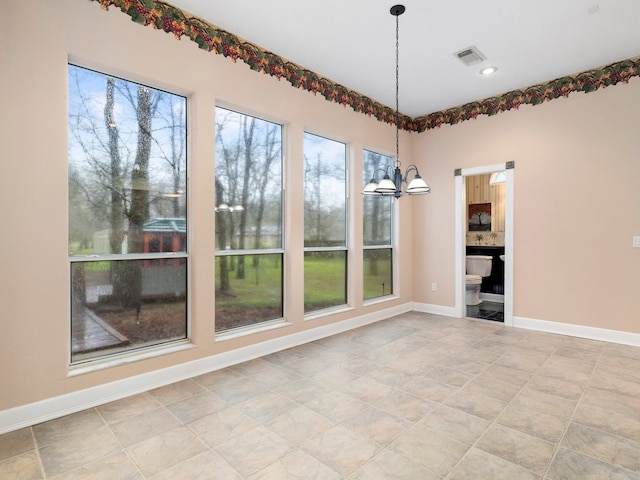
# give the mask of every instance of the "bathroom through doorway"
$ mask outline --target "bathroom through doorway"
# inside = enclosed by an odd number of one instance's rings
[[[485,320],[502,321],[509,326],[513,325],[513,219],[514,161],[500,164],[455,170],[456,212],[456,302],[455,309],[458,317],[480,318]]]

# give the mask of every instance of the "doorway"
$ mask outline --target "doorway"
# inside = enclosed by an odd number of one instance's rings
[[[513,326],[513,252],[514,162],[507,162],[499,164],[465,169],[459,169],[455,171],[456,218],[455,249],[456,253],[455,266],[456,270],[455,309],[457,316],[461,318],[469,316],[489,319],[492,310],[497,311],[502,310],[502,314],[495,314],[494,319],[499,319],[501,315],[505,325]],[[467,183],[471,177],[499,173],[504,179],[504,253],[499,252],[490,245],[497,238],[500,243],[500,238],[493,235],[490,229],[486,232],[471,232],[471,237],[468,237],[469,223],[467,195]],[[494,262],[504,262],[503,293],[493,297],[491,293],[481,294],[487,300],[483,307],[484,313],[480,314],[480,308],[471,305],[469,315],[467,311],[466,288],[466,259],[468,243],[474,243],[467,238],[477,239],[477,251],[472,254],[488,254],[495,253]],[[489,206],[477,206],[478,211],[488,210]],[[485,244],[484,252],[479,244]],[[498,257],[503,254],[504,260]],[[498,304],[504,299],[504,304]]]

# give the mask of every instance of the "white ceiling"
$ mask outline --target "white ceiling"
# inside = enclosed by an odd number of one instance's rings
[[[423,115],[591,69],[640,55],[640,0],[403,0],[407,12],[400,16],[400,111],[412,117]],[[388,12],[395,0],[167,0],[172,4],[316,73],[395,109],[395,17]],[[469,67],[464,65],[452,54],[474,45],[488,58],[483,63]],[[499,70],[487,78],[478,73],[482,66],[495,65]]]

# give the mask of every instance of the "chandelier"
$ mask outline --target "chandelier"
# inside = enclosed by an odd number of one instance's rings
[[[431,189],[421,177],[419,173],[418,168],[414,165],[410,165],[402,176],[399,152],[399,135],[400,125],[399,102],[399,17],[405,10],[405,5],[396,5],[390,8],[390,13],[396,17],[395,75],[396,82],[395,99],[396,148],[396,154],[394,162],[383,169],[378,169],[374,171],[371,179],[361,193],[365,195],[382,195],[393,196],[397,198],[401,197],[405,193],[408,195],[417,195],[430,193]],[[381,180],[377,180],[376,176],[380,171],[383,175]],[[405,191],[402,190],[403,183],[407,185]],[[409,181],[410,173],[413,173],[413,178]]]

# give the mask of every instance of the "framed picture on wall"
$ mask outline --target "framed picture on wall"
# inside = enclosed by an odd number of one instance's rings
[[[491,203],[482,203],[478,204],[468,204],[468,231],[491,231],[491,215],[492,207]]]

